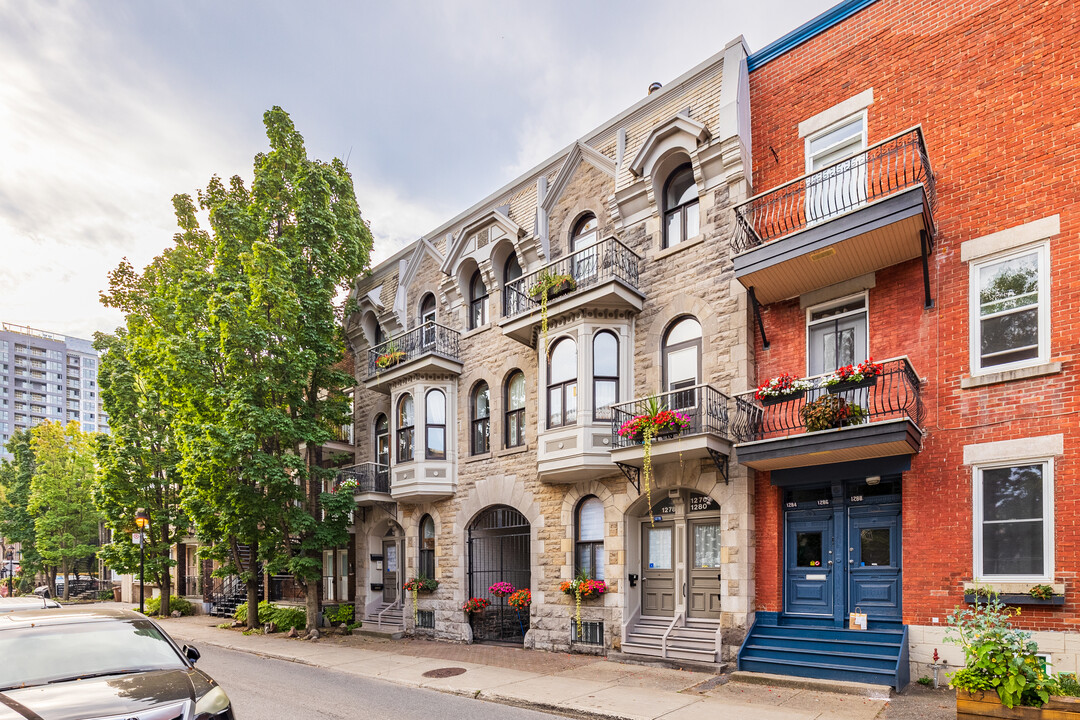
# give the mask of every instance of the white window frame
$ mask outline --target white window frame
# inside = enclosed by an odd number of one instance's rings
[[[1044,241],[980,258],[969,263],[969,352],[970,374],[976,376],[997,373],[1015,369],[1045,364],[1049,362],[1050,350],[1050,268],[1049,241]],[[981,367],[981,329],[979,272],[983,267],[1034,253],[1038,254],[1039,270],[1039,305],[1038,320],[1039,324],[1038,353],[1036,357],[1010,363]]]
[[[854,363],[858,363],[869,358],[873,357],[871,345],[869,294],[867,290],[857,293],[820,303],[806,308],[804,325],[805,341],[804,353],[805,359],[806,377],[811,377],[810,370],[810,359],[811,349],[810,342],[812,318],[813,313],[852,302],[857,299],[862,298],[864,305],[863,309],[859,311],[854,311],[839,317],[846,317],[857,312],[864,312],[866,316],[866,330],[867,358],[855,359]],[[834,320],[835,316],[828,319]]]
[[[864,152],[868,146],[868,128],[867,111],[864,109],[846,116],[822,129],[808,135],[804,139],[805,173],[814,173],[811,150],[811,143],[832,132],[851,123],[857,119],[861,121],[861,126],[860,130],[862,145],[860,152]],[[830,146],[816,154],[822,154],[829,151],[834,146]]]
[[[1019,582],[1035,584],[1054,582],[1055,563],[1054,540],[1055,495],[1054,490],[1054,457],[1033,457],[1013,459],[1001,462],[983,463],[973,466],[972,518],[973,522],[973,578],[978,582],[984,581],[1001,582]],[[987,575],[982,573],[982,505],[983,495],[982,474],[984,470],[1006,468],[1037,464],[1044,464],[1043,481],[1043,513],[1044,573],[1039,575]]]

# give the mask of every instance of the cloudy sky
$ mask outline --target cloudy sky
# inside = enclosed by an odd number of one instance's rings
[[[742,33],[755,51],[833,5],[835,0],[734,0],[670,3],[630,0],[609,3],[457,0],[438,2],[123,1],[79,2],[0,0],[0,320],[82,337],[118,326],[120,315],[98,303],[108,272],[125,256],[141,267],[170,243],[175,228],[169,199],[177,192],[193,193],[213,175],[250,177],[252,157],[266,146],[261,113],[276,103],[290,113],[313,157],[348,159],[360,205],[374,232],[379,261],[643,97],[650,81],[667,82],[718,51],[732,38]]]

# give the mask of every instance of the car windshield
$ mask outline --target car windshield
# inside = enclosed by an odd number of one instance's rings
[[[31,627],[23,627],[0,632],[0,688],[20,687],[74,679],[92,675],[97,676],[151,670],[185,668],[185,663],[173,647],[149,620],[134,620],[55,624],[47,623]]]

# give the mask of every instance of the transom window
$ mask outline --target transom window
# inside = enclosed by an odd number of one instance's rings
[[[405,462],[413,460],[414,454],[414,437],[415,421],[413,397],[409,394],[405,394],[400,399],[398,405],[397,430],[397,462]]]
[[[473,454],[480,454],[488,452],[490,448],[489,432],[490,428],[490,397],[489,388],[486,382],[480,382],[474,390],[471,403],[472,425],[471,448]]]
[[[699,234],[699,204],[697,187],[694,180],[692,167],[688,162],[674,171],[666,183],[664,193],[664,247],[672,247]]]
[[[507,448],[522,446],[525,442],[525,417],[526,387],[524,374],[520,371],[514,371],[509,377],[506,384],[505,396],[506,418],[506,435],[505,444]]]
[[[595,496],[588,496],[577,505],[575,565],[576,574],[583,573],[594,579],[604,580],[604,504]]]
[[[593,387],[594,421],[610,421],[612,416],[611,406],[618,401],[618,341],[614,333],[602,330],[593,337]]]
[[[481,327],[487,323],[487,310],[488,292],[479,269],[473,275],[470,284],[470,300],[469,325],[470,329]]]
[[[971,274],[973,315],[972,319],[973,337],[972,359],[974,370],[999,370],[1047,361],[1049,353],[1048,270],[1048,248],[1045,244],[1039,247],[971,266]]]
[[[1052,556],[1053,541],[1052,518],[1052,464],[1049,460],[1015,463],[1003,466],[983,466],[975,469],[975,577],[982,578],[1050,579],[1053,573]]]
[[[808,375],[817,375],[834,371],[839,367],[864,361],[868,358],[867,300],[865,294],[808,309]]]
[[[576,421],[577,389],[577,361],[576,342],[570,338],[564,338],[557,341],[551,351],[548,369],[549,380],[548,385],[548,428],[574,424]]]
[[[445,394],[440,390],[429,390],[426,396],[425,414],[426,458],[431,459],[446,459],[446,403]]]

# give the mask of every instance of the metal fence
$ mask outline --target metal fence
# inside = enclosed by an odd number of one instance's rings
[[[735,206],[736,229],[730,244],[735,254],[740,253],[825,221],[863,205],[921,184],[925,189],[930,207],[934,207],[936,200],[935,182],[920,127],[915,127],[874,145],[857,155],[791,181]]]
[[[412,361],[429,354],[438,355],[454,361],[460,361],[460,333],[434,322],[427,322],[412,330],[392,338],[369,350],[368,359],[368,378],[373,377],[379,373],[388,371],[395,367]]]
[[[755,399],[753,391],[737,396],[732,431],[736,439],[743,442],[784,437],[824,429],[841,428],[869,422],[907,418],[921,428],[925,413],[920,391],[920,380],[906,357],[882,361],[882,373],[858,383],[824,387],[820,385],[821,375],[809,379],[815,386],[807,390],[777,398]],[[851,420],[840,420],[830,427],[808,427],[807,418],[813,418],[816,410],[835,415],[847,415]]]
[[[571,630],[571,643],[581,645],[604,646],[604,623],[601,621],[581,621],[581,632],[579,633],[576,619],[572,618],[570,622]]]
[[[520,643],[530,626],[530,610],[518,611],[508,605],[506,597],[495,597],[489,591],[489,587],[499,582],[508,582],[516,589],[531,588],[530,553],[530,525],[521,512],[506,506],[495,506],[485,510],[469,528],[467,545],[468,559],[468,581],[469,597],[487,598],[491,604],[483,612],[470,614],[470,621],[475,639],[479,641],[508,642]]]
[[[619,431],[622,426],[636,417],[647,415],[654,397],[660,408],[673,411],[689,421],[689,426],[676,431],[662,432],[656,436],[656,440],[709,433],[727,439],[729,430],[729,412],[730,398],[709,385],[701,384],[623,403],[612,405],[612,447],[623,448],[642,444],[643,438],[631,435],[620,435]]]
[[[356,483],[354,493],[390,493],[390,471],[389,466],[373,462],[366,462],[340,469],[337,478],[337,485],[350,479]]]
[[[564,285],[564,291],[549,291],[548,297],[549,301],[555,296],[573,294],[615,278],[622,280],[636,290],[639,282],[640,257],[614,237],[609,237],[506,284],[504,289],[503,312],[504,317],[511,318],[531,311],[541,306],[542,294],[540,290],[542,280],[560,276],[568,276],[572,281]]]

